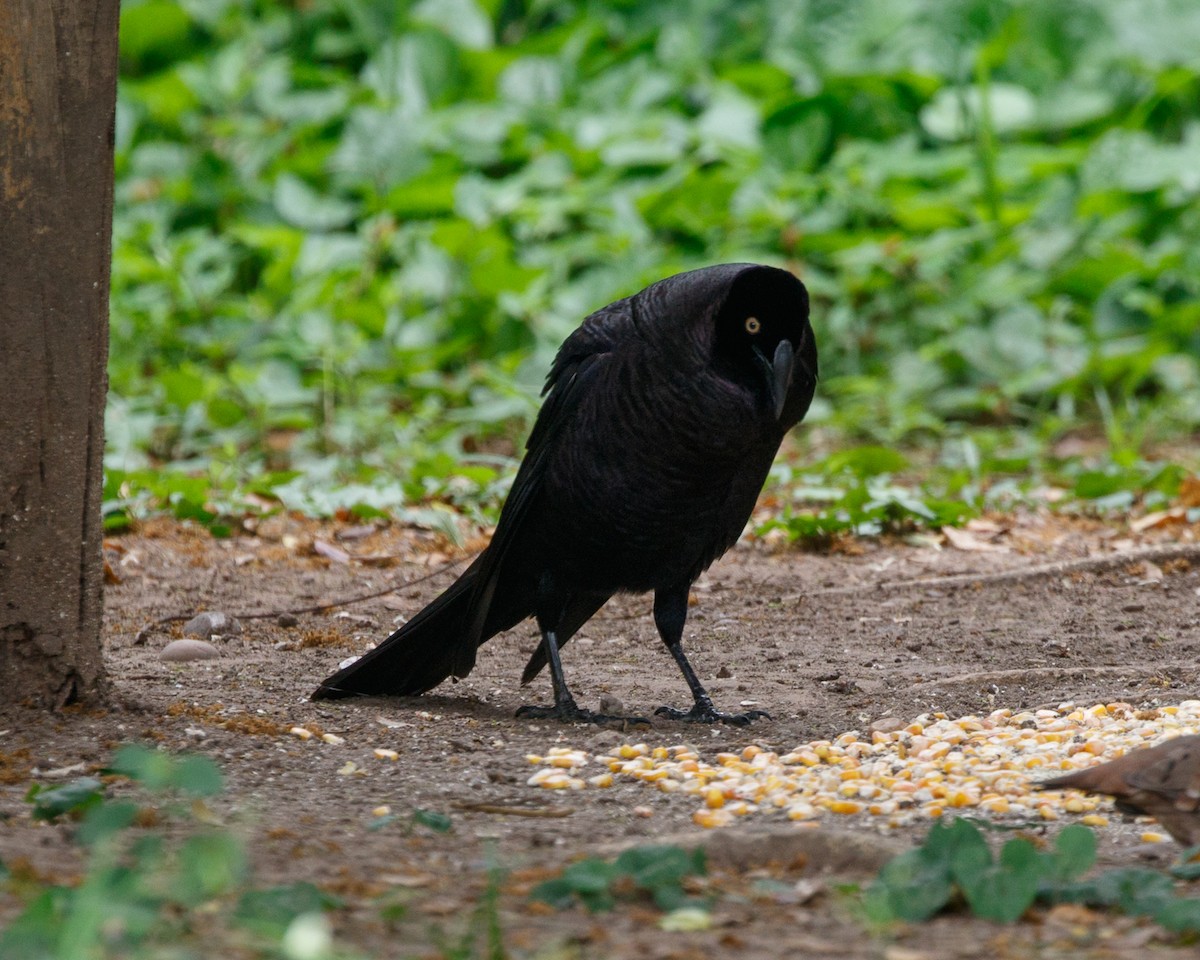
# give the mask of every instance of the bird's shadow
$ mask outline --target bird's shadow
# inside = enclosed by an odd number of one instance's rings
[[[379,710],[386,707],[398,713],[424,713],[456,718],[527,723],[540,721],[529,718],[517,717],[517,710],[523,703],[509,704],[493,703],[470,696],[455,696],[432,694],[424,694],[419,696],[364,696],[351,698],[341,701],[342,706],[354,705],[366,709]],[[598,729],[648,729],[659,725],[650,721],[638,722],[638,718],[613,717],[611,722],[590,725]],[[335,703],[328,702],[321,705],[324,710],[336,709]],[[547,720],[542,722],[557,724],[559,720]]]

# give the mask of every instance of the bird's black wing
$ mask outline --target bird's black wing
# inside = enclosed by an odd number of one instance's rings
[[[521,533],[540,494],[548,462],[554,453],[558,437],[600,375],[606,356],[619,347],[623,340],[636,335],[628,299],[612,304],[591,315],[560,347],[543,390],[545,398],[526,445],[527,451],[510,490],[491,541],[480,561],[472,604],[473,614],[466,633],[476,647],[484,638],[485,624],[506,558],[521,538]]]

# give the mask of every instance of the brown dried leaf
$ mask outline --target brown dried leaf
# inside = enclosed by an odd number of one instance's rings
[[[341,542],[350,541],[362,539],[374,533],[377,529],[375,525],[371,524],[345,527],[335,531],[334,537]]]
[[[338,547],[323,540],[315,539],[313,542],[313,552],[339,564],[349,564],[351,560],[350,554]]]
[[[948,526],[944,526],[941,531],[950,545],[959,550],[972,552],[1005,551],[1007,548],[1000,545],[987,542],[977,537],[970,531]]]
[[[107,585],[118,585],[124,582],[116,572],[107,559],[105,559],[103,565],[104,580]]]
[[[1185,522],[1187,509],[1183,507],[1177,507],[1169,510],[1153,512],[1130,522],[1130,530],[1135,533]]]
[[[1179,493],[1179,502],[1185,507],[1200,507],[1200,476],[1196,475],[1190,475],[1182,481]]]
[[[1141,576],[1143,582],[1151,582],[1155,583],[1160,582],[1164,579],[1164,572],[1161,567],[1149,561],[1145,561],[1142,566],[1143,568]]]

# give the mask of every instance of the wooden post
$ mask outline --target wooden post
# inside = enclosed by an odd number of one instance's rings
[[[27,703],[53,708],[104,694],[104,675],[100,645],[103,583],[101,501],[113,185],[113,143],[117,65],[118,0],[0,0],[0,703]]]

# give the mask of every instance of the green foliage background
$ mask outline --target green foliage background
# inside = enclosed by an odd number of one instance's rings
[[[1145,445],[1187,436],[1200,426],[1200,15],[1194,0],[607,0],[126,0],[122,3],[107,505],[114,524],[151,501],[211,522],[256,490],[308,511],[387,509],[429,523],[431,502],[486,516],[498,502],[555,346],[589,311],[674,271],[725,260],[762,260],[793,268],[811,288],[823,375],[809,428],[828,442],[921,445],[952,472],[944,487],[972,505],[971,484],[995,470],[1038,472],[1047,443],[1077,429],[1107,437],[1114,456],[1100,471],[1144,484],[1159,475],[1136,466]]]

